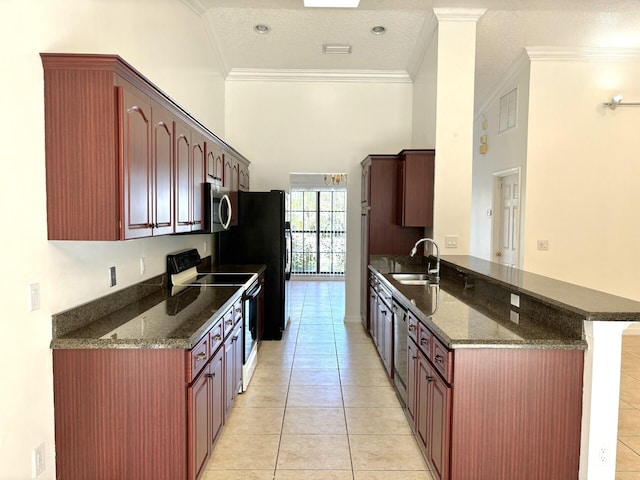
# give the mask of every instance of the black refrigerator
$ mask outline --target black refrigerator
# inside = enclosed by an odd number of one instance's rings
[[[218,261],[219,265],[232,264],[266,264],[265,281],[264,340],[280,340],[289,320],[288,306],[289,302],[288,293],[291,268],[291,239],[290,224],[286,220],[285,201],[286,193],[281,190],[272,190],[268,192],[251,192],[239,191],[237,203],[238,215],[238,225],[218,234]]]

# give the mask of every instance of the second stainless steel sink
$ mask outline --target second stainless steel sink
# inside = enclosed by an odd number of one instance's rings
[[[429,276],[424,273],[390,273],[389,275],[400,284],[409,285],[426,285],[430,283]]]

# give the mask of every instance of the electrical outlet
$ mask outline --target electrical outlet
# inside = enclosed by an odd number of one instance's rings
[[[141,257],[140,260],[140,275],[144,275],[146,271],[145,257]]]
[[[602,446],[598,451],[598,458],[601,464],[607,464],[608,462],[608,453],[606,447]]]
[[[445,238],[445,248],[457,248],[458,246],[458,236],[456,235],[446,235]]]
[[[112,287],[116,285],[116,268],[115,266],[111,266],[109,270],[110,286]]]
[[[40,287],[39,283],[29,284],[28,291],[28,311],[34,311],[40,309]]]
[[[537,249],[542,251],[546,251],[549,250],[549,244],[548,240],[538,240],[537,243]]]
[[[203,242],[203,253],[206,253],[207,251],[207,242],[205,242],[207,241]]]
[[[41,443],[39,446],[32,450],[32,478],[35,478],[45,471],[45,444]]]

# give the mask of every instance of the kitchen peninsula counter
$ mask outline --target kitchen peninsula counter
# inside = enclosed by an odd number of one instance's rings
[[[441,279],[438,286],[405,285],[397,281],[391,273],[424,273],[427,269],[427,259],[404,256],[376,256],[371,259],[370,268],[386,286],[391,288],[394,295],[405,308],[410,308],[418,317],[449,349],[466,348],[490,348],[587,349],[587,344],[583,332],[583,320],[606,315],[602,310],[584,308],[590,306],[584,299],[590,299],[592,308],[596,306],[595,299],[600,299],[599,304],[611,310],[618,300],[625,310],[616,312],[611,317],[637,315],[640,319],[640,303],[605,294],[562,282],[498,265],[468,256],[441,258]],[[511,293],[519,296],[519,307],[511,305]],[[520,282],[510,281],[515,278]]]

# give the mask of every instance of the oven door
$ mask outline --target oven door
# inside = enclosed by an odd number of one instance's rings
[[[244,365],[248,361],[253,349],[257,346],[258,336],[258,297],[263,287],[257,279],[245,292],[243,296],[244,310],[243,360]]]

